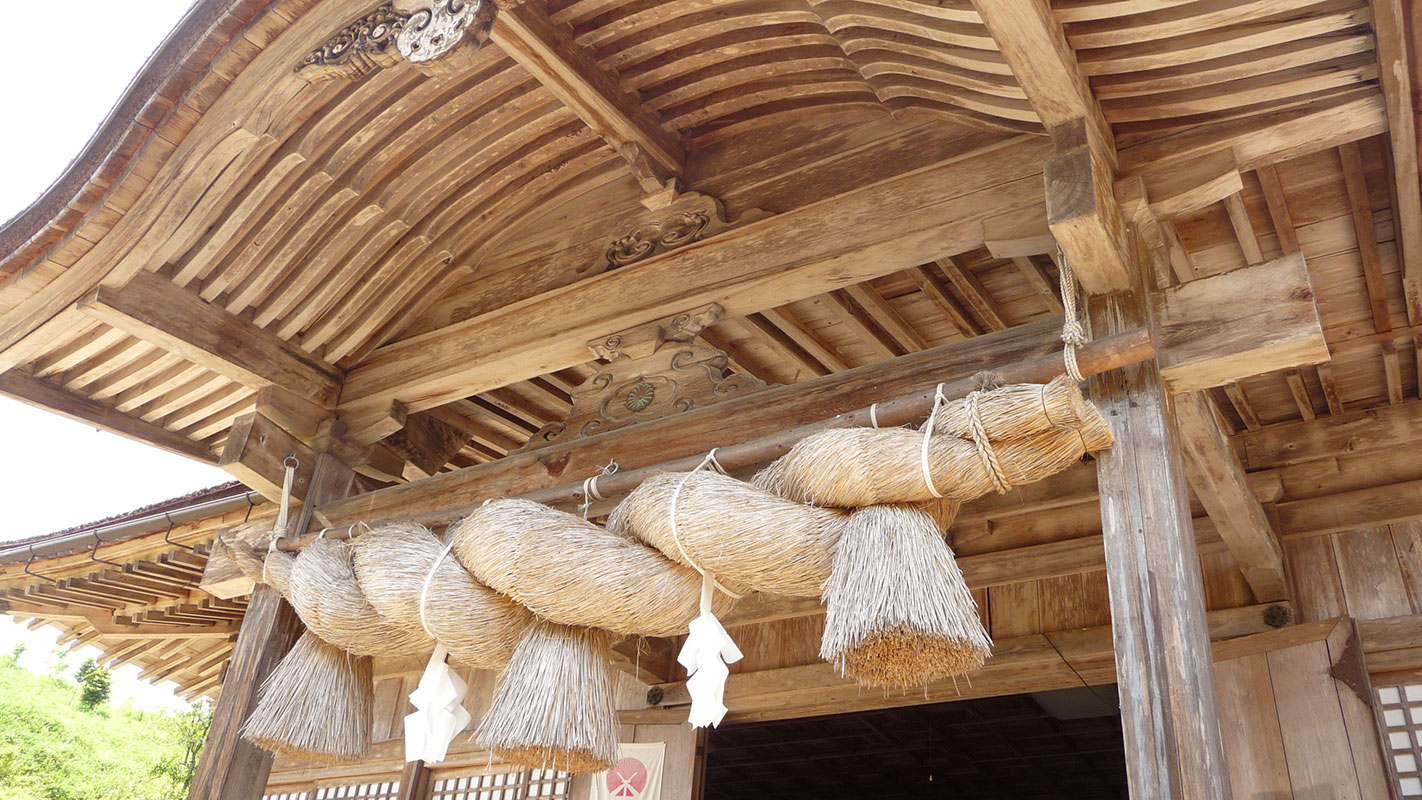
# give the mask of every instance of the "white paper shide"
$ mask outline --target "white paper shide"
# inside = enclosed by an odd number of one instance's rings
[[[404,718],[406,761],[422,760],[427,763],[438,763],[444,760],[451,740],[471,721],[470,713],[462,706],[468,686],[446,662],[448,654],[443,646],[437,646],[416,688],[409,698],[417,710]]]
[[[726,682],[729,674],[727,665],[741,660],[742,653],[711,610],[711,596],[715,580],[707,573],[703,578],[700,615],[690,623],[688,635],[677,661],[687,669],[690,676],[686,685],[692,700],[688,720],[693,727],[718,726],[728,709],[723,703]]]

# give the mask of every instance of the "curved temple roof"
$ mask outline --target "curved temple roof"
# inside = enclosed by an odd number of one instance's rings
[[[205,0],[196,5],[153,58],[88,147],[43,197],[0,231],[0,391],[194,457],[212,461],[235,417],[251,409],[262,386],[280,385],[339,411],[365,442],[393,397],[476,433],[459,465],[497,457],[567,410],[569,390],[590,373],[579,359],[563,356],[541,364],[542,375],[511,373],[451,390],[393,389],[375,362],[386,347],[596,276],[608,269],[608,244],[668,200],[667,183],[721,200],[728,221],[781,214],[989,146],[1020,148],[1020,163],[1041,163],[1043,124],[998,43],[968,0],[662,0],[501,0],[486,45],[455,47],[457,56],[413,65],[387,41],[360,40],[362,19],[406,20],[422,3],[361,0]],[[1252,126],[1289,125],[1294,120],[1347,119],[1339,142],[1383,132],[1386,124],[1368,3],[1156,3],[1144,14],[1133,3],[1069,0],[1051,10],[1116,142],[1121,176],[1149,173],[1168,155],[1192,156],[1239,141]],[[718,326],[721,342],[749,348],[743,367],[783,382],[809,360],[832,370],[893,350],[866,340],[838,342],[849,355],[815,354],[825,342],[783,323],[780,343],[747,332],[749,321]],[[964,317],[959,296],[925,294],[921,322],[938,316],[933,341],[1050,314],[1054,303],[1001,317],[992,308]],[[986,289],[1031,299],[1042,276],[1010,267]],[[258,364],[211,351],[236,339],[282,357]],[[354,30],[357,56],[328,46]],[[813,330],[817,311],[801,307],[790,315]],[[217,330],[206,343],[184,333],[195,326]],[[1236,146],[1241,170],[1260,154]],[[972,269],[993,270],[991,253]]]

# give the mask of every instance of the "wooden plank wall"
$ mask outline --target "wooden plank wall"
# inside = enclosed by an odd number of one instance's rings
[[[1302,623],[1347,615],[1363,621],[1422,613],[1422,520],[1315,536],[1287,538],[1284,543],[1286,563],[1292,581],[1295,612]]]
[[[1388,778],[1371,709],[1347,686],[1333,677],[1334,665],[1344,658],[1352,632],[1352,622],[1331,620],[1233,640],[1215,647],[1216,692],[1221,712],[1221,730],[1233,795],[1238,798],[1364,800],[1389,797]]]

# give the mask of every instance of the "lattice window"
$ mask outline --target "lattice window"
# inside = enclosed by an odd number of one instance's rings
[[[1405,797],[1422,797],[1422,684],[1410,684],[1399,686],[1378,688],[1377,692],[1380,705],[1380,710],[1387,735],[1387,746],[1394,765],[1401,795]]]
[[[289,791],[287,792],[270,793],[263,796],[262,800],[310,800],[310,793],[305,791]]]
[[[568,797],[570,788],[570,773],[551,770],[534,769],[519,772],[460,775],[444,775],[434,779],[431,800],[524,800],[530,798],[561,800]]]
[[[314,800],[397,800],[400,786],[398,781],[393,782],[361,783],[322,786],[316,789]]]

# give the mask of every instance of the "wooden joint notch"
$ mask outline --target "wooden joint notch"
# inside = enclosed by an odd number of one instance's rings
[[[1044,167],[1048,225],[1082,285],[1091,295],[1131,289],[1132,284],[1126,227],[1114,194],[1114,177],[1109,166],[1093,147],[1085,120],[1079,119],[1053,129],[1054,152]]]

